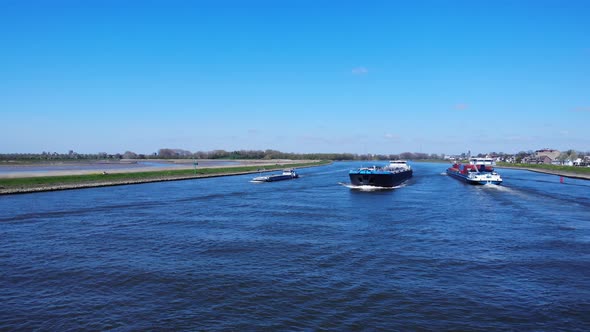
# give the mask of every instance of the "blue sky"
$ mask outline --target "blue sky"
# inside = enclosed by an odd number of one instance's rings
[[[257,149],[274,149],[287,152],[399,153],[406,151],[431,153],[492,152],[515,152],[543,147],[590,151],[590,1],[173,1],[46,1],[0,0],[0,152],[75,151],[83,153],[134,151],[147,154],[162,148],[180,148],[192,151]]]

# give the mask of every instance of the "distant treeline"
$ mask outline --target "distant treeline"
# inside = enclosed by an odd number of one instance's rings
[[[312,160],[381,160],[404,159],[414,160],[419,159],[443,159],[444,155],[405,152],[400,154],[363,154],[341,153],[287,153],[274,150],[247,150],[233,151],[216,150],[207,152],[194,152],[193,157],[201,159],[273,159]],[[157,154],[161,155],[162,150]]]
[[[251,159],[255,160],[264,159],[320,160],[393,160],[397,159],[416,160],[433,160],[444,159],[444,155],[406,152],[399,154],[363,154],[341,153],[287,153],[274,150],[244,150],[234,151],[216,150],[205,152],[202,151],[192,152],[180,149],[170,149],[166,148],[152,154],[139,154],[129,151],[122,154],[119,153],[115,154],[99,153],[95,154],[80,154],[73,151],[64,154],[45,152],[37,154],[33,153],[22,153],[0,154],[0,161],[8,161],[12,160],[16,161],[69,160],[96,160],[141,159]]]

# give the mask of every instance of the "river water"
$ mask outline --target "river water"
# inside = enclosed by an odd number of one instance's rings
[[[566,179],[560,184],[559,177],[518,170],[500,170],[505,182],[502,186],[471,187],[445,175],[445,164],[413,163],[414,177],[399,189],[364,192],[352,190],[338,183],[348,182],[347,171],[361,163],[338,162],[331,165],[299,170],[300,179],[271,183],[250,183],[251,175],[7,196],[0,196],[0,330],[230,330],[234,331],[269,330],[497,330],[590,331],[590,181]]]

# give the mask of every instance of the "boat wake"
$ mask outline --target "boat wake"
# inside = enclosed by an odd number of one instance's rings
[[[401,188],[405,185],[403,185],[392,187],[384,187],[365,185],[360,185],[360,186],[349,184],[351,183],[344,183],[340,182],[339,184],[343,186],[353,190],[366,191],[373,191],[388,190],[392,190]]]
[[[478,186],[485,190],[494,190],[506,192],[512,192],[513,190],[505,186],[493,184],[487,184],[482,186]]]

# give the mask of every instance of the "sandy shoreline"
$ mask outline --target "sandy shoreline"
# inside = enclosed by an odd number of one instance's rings
[[[257,169],[250,171],[240,171],[225,173],[211,174],[170,175],[154,178],[132,179],[108,180],[97,182],[84,183],[52,184],[28,187],[12,188],[4,188],[0,187],[0,195],[20,194],[40,192],[79,189],[101,187],[125,185],[138,184],[156,182],[172,181],[229,176],[260,173]],[[248,160],[232,166],[222,165],[207,167],[205,168],[226,168],[248,166],[258,166],[262,167],[267,171],[273,171],[282,169],[284,165],[315,162],[319,163],[321,161],[301,160]],[[115,173],[154,172],[160,171],[193,169],[194,165],[192,163],[181,166],[155,167],[141,167],[130,169],[122,169],[114,170],[108,174]],[[35,176],[26,176],[24,177],[47,176],[54,176],[96,174],[101,172],[94,170],[88,170],[78,171],[65,170],[59,171],[36,172]],[[315,165],[310,165],[297,168],[303,168],[320,166],[325,164]],[[18,178],[18,176],[12,176],[12,178]]]

